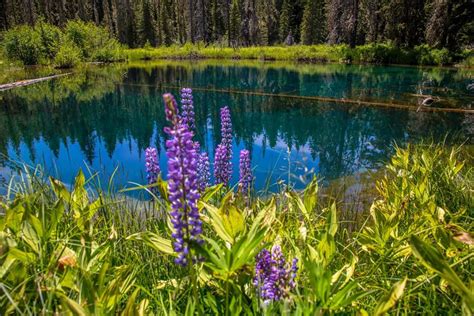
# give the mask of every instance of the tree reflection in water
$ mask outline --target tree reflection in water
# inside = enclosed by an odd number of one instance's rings
[[[427,138],[442,141],[449,132],[448,142],[472,141],[471,114],[415,112],[411,111],[279,97],[279,93],[307,96],[311,95],[335,98],[414,102],[413,96],[425,83],[427,77],[433,78],[425,93],[436,93],[436,87],[447,86],[442,97],[450,102],[447,106],[463,104],[468,107],[473,98],[462,89],[470,77],[453,70],[422,70],[418,68],[351,66],[340,65],[279,67],[271,65],[248,66],[220,65],[213,63],[187,63],[167,62],[145,67],[120,65],[83,71],[70,76],[0,93],[0,151],[3,155],[0,162],[4,165],[6,159],[24,160],[33,164],[44,163],[47,170],[67,181],[86,163],[96,170],[106,179],[118,164],[121,168],[116,183],[121,186],[129,181],[144,182],[143,152],[150,144],[163,149],[165,117],[161,96],[166,90],[178,95],[176,87],[211,88],[206,91],[195,89],[197,139],[212,158],[215,144],[219,142],[219,107],[229,105],[232,115],[234,130],[234,166],[238,165],[238,151],[244,147],[250,150],[257,180],[256,187],[262,189],[269,178],[272,184],[288,177],[288,165],[297,178],[311,170],[326,179],[333,179],[377,168],[390,156],[392,143],[414,142]],[[225,89],[272,93],[274,96],[226,93]],[[234,168],[234,182],[238,176],[238,169]],[[163,154],[161,166],[166,171]],[[301,181],[295,180],[295,185],[301,187]],[[286,148],[291,148],[289,156]]]

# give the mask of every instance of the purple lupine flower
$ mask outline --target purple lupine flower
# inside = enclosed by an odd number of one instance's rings
[[[216,149],[215,156],[215,168],[214,172],[216,184],[222,183],[227,186],[229,184],[232,173],[232,128],[231,117],[229,108],[226,106],[221,109],[220,113],[221,123],[221,142]]]
[[[151,147],[150,147],[145,150],[145,164],[147,175],[148,184],[155,184],[158,178],[160,171],[157,148]],[[152,188],[152,191],[156,191],[156,188]]]
[[[231,152],[232,142],[232,126],[230,110],[229,110],[228,106],[226,106],[220,109],[221,129],[221,143],[223,143],[227,149]]]
[[[239,188],[240,192],[244,195],[247,196],[249,195],[252,181],[253,181],[253,177],[251,168],[250,153],[248,150],[245,149],[240,151],[240,159],[239,170],[240,168]]]
[[[210,181],[210,167],[209,158],[206,152],[204,152],[199,155],[197,168],[198,178],[198,187],[200,192],[204,192],[209,185]]]
[[[177,125],[179,120],[178,107],[175,99],[173,95],[169,93],[167,93],[163,95],[163,97],[165,105],[165,112],[166,118],[173,126]]]
[[[221,184],[228,185],[231,175],[231,169],[229,172],[229,166],[228,153],[226,147],[221,142],[217,147],[215,152],[214,167],[214,175],[216,184]]]
[[[165,132],[172,138],[166,141],[168,164],[168,184],[169,198],[171,205],[171,210],[170,215],[174,230],[172,236],[174,239],[173,247],[178,256],[175,261],[178,264],[185,266],[189,264],[189,258],[196,259],[190,252],[190,242],[202,243],[203,242],[200,236],[202,232],[202,224],[197,204],[199,196],[197,184],[197,153],[195,144],[192,139],[193,135],[188,126],[178,119],[178,113],[174,97],[170,94],[164,94],[164,98],[167,118],[174,126],[165,128]]]
[[[298,262],[298,258],[293,258],[292,263],[292,265],[290,271],[290,277],[289,284],[290,288],[295,288],[296,284],[296,279],[298,268],[297,264]]]
[[[193,100],[192,89],[188,88],[183,88],[181,91],[181,117],[184,123],[188,124],[189,127],[192,131],[195,127],[195,117]]]
[[[264,248],[256,257],[255,276],[253,280],[253,284],[257,289],[261,298],[266,302],[275,301],[288,297],[290,291],[295,288],[296,284],[295,281],[297,270],[297,259],[294,259],[291,267],[287,264],[286,260],[281,251],[280,246],[276,245],[272,247],[271,252]]]
[[[231,176],[232,172],[232,128],[231,115],[228,106],[224,106],[226,107],[221,108],[221,143],[225,146],[227,154],[227,164],[228,172]]]

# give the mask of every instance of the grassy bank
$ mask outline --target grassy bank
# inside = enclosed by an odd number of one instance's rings
[[[188,44],[183,46],[172,46],[168,47],[125,49],[124,54],[129,61],[161,59],[213,59],[256,60],[268,60],[325,63],[326,62],[384,64],[429,65],[449,65],[473,57],[469,50],[459,54],[454,54],[445,49],[435,49],[423,44],[411,49],[400,48],[389,44],[369,44],[352,48],[345,45],[320,45],[306,46],[302,45],[290,46],[250,47],[233,48],[213,46],[193,45]]]
[[[378,195],[366,217],[359,220],[355,234],[346,229],[349,218],[340,221],[338,201],[319,198],[317,182],[313,182],[302,192],[287,191],[264,198],[253,196],[248,200],[237,194],[214,187],[208,189],[199,199],[199,208],[203,218],[204,245],[195,247],[204,260],[186,268],[176,265],[167,218],[169,200],[165,183],[159,181],[159,193],[153,201],[141,203],[131,201],[100,187],[95,178],[87,179],[79,173],[73,188],[67,188],[55,179],[46,180],[39,170],[24,170],[22,179],[11,183],[9,194],[0,199],[0,215],[0,310],[2,315],[69,313],[81,315],[94,314],[247,314],[280,314],[356,313],[378,315],[391,311],[397,314],[473,314],[474,296],[472,291],[473,199],[473,169],[461,161],[458,150],[448,150],[435,146],[421,146],[398,150],[385,170],[385,177],[377,183]],[[288,263],[293,258],[298,258],[295,285],[281,288],[283,298],[279,300],[263,300],[252,280],[255,275],[256,256],[263,248],[276,250],[279,246]]]
[[[117,40],[111,36],[105,28],[80,21],[70,20],[62,29],[47,23],[39,22],[35,26],[24,25],[13,28],[1,34],[1,49],[0,60],[6,65],[15,62],[21,65],[40,65],[58,68],[71,68],[85,62],[99,62],[104,63],[128,60],[129,61],[163,59],[217,59],[240,60],[271,60],[301,62],[324,63],[330,62],[339,63],[426,65],[450,65],[458,63],[466,67],[472,67],[473,54],[471,50],[455,53],[445,49],[437,49],[424,44],[409,48],[398,47],[389,43],[372,43],[351,48],[347,45],[330,45],[324,44],[307,46],[303,45],[287,46],[263,46],[234,48],[214,45],[192,44],[152,47],[148,45],[142,48],[129,49],[119,44]],[[10,62],[3,61],[6,57]],[[4,67],[0,63],[0,69]]]

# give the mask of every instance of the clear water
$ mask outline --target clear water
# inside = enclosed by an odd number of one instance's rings
[[[163,128],[166,124],[161,95],[168,91],[177,95],[180,87],[190,86],[194,89],[197,132],[196,138],[212,158],[219,139],[219,107],[229,105],[232,114],[234,137],[234,165],[233,184],[238,180],[238,151],[244,148],[250,149],[256,178],[255,185],[258,190],[278,190],[278,183],[290,181],[298,189],[314,174],[327,181],[378,169],[386,163],[393,151],[392,144],[414,143],[427,139],[449,144],[472,143],[474,119],[471,108],[474,104],[474,92],[467,89],[474,77],[472,72],[453,69],[332,65],[291,65],[237,62],[231,63],[193,61],[95,67],[61,78],[21,88],[0,92],[0,173],[6,182],[17,160],[33,165],[43,164],[47,173],[70,183],[80,168],[97,174],[103,186],[107,188],[110,175],[118,168],[114,180],[114,187],[129,187],[136,183],[144,183],[144,149],[150,145],[159,147],[161,168],[166,174],[166,164]],[[424,95],[432,95],[436,100],[434,108],[461,108],[471,112],[460,113],[416,111]]]

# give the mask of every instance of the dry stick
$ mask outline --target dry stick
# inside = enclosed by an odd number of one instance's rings
[[[56,78],[68,75],[73,73],[69,73],[53,75],[45,77],[37,78],[33,79],[23,80],[11,83],[4,84],[0,85],[0,91],[3,91],[18,87],[34,84],[39,82]]]
[[[449,112],[470,114],[474,114],[474,110],[455,108],[423,107],[419,109],[413,105],[405,104],[369,101],[341,98],[343,99],[317,96],[306,96],[283,94],[276,94],[264,92],[227,89],[205,88],[195,87],[191,90],[198,91],[215,92],[222,93],[241,94],[261,96],[274,97],[297,99],[328,102],[349,104],[366,105],[380,107],[403,109],[411,111],[434,112]],[[181,87],[170,85],[163,85],[139,84],[124,83],[124,85],[135,86],[148,86],[172,89],[178,89]]]

